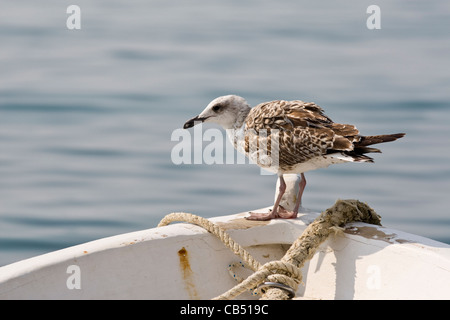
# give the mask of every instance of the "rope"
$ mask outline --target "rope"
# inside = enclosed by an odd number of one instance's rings
[[[189,213],[177,212],[176,213],[172,213],[164,217],[160,222],[157,227],[165,226],[173,222],[188,222],[202,227],[217,237],[235,254],[241,257],[244,262],[248,266],[254,271],[258,270],[261,266],[259,262],[252,257],[250,253],[233,240],[225,230],[219,226],[204,218]]]
[[[245,264],[255,272],[232,289],[213,299],[221,300],[233,299],[245,291],[254,288],[263,283],[268,284],[268,288],[263,290],[261,299],[280,300],[286,300],[292,298],[291,290],[287,290],[282,287],[287,286],[295,293],[302,280],[301,269],[308,260],[312,258],[320,245],[331,235],[341,231],[343,226],[349,222],[358,221],[380,225],[381,218],[373,209],[357,200],[338,200],[333,206],[325,211],[310,224],[291,246],[282,259],[278,261],[272,261],[262,265],[243,248],[231,238],[227,232],[219,226],[204,218],[192,214],[179,212],[169,214],[161,220],[157,227],[165,226],[174,221],[182,221],[191,223],[202,227],[220,239],[235,254],[241,257]],[[282,286],[270,286],[270,283],[278,283]]]

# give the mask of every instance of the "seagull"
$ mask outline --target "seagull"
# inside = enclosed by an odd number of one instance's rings
[[[403,137],[405,133],[388,134],[369,136],[362,136],[354,125],[334,123],[325,113],[323,109],[313,102],[276,100],[262,103],[251,108],[245,99],[236,95],[225,95],[212,100],[200,114],[186,122],[182,128],[187,129],[201,123],[214,123],[223,127],[235,148],[242,152],[259,166],[277,174],[279,181],[279,192],[272,209],[269,213],[252,213],[246,218],[250,220],[292,219],[297,217],[303,194],[306,185],[305,172],[327,167],[332,164],[352,162],[373,162],[373,158],[369,157],[365,153],[380,153],[380,150],[369,146],[380,143],[394,141]],[[300,174],[299,188],[295,205],[293,211],[288,211],[279,204],[286,189],[286,185],[283,174]]]

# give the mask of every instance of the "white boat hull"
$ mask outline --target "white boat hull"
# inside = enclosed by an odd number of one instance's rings
[[[223,293],[236,284],[227,270],[230,263],[240,260],[216,238],[200,227],[184,223],[176,224],[115,236],[75,246],[8,265],[0,268],[0,299],[210,299]],[[347,224],[344,234],[334,236],[321,245],[313,259],[303,267],[303,284],[298,287],[297,297],[311,299],[450,299],[450,246],[436,241],[392,229],[361,223]],[[244,220],[245,213],[210,219],[227,229],[232,237],[262,263],[280,259],[291,244],[316,217],[316,213],[300,214],[296,220],[273,220],[269,222],[257,222]],[[248,292],[238,297],[242,299],[258,299]]]

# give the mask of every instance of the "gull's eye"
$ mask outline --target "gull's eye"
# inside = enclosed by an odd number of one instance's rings
[[[213,108],[213,111],[217,112],[221,109],[221,105],[216,105],[214,106],[213,106],[212,110]]]

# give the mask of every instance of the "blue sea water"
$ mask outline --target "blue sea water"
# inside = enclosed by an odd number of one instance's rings
[[[261,175],[259,168],[249,164],[221,165],[193,164],[174,165],[170,151],[179,142],[171,140],[172,133],[188,119],[196,115],[216,96],[233,93],[245,97],[251,105],[274,99],[299,99],[318,103],[335,122],[355,124],[364,135],[406,132],[406,137],[396,142],[380,145],[383,153],[374,155],[375,163],[339,165],[307,174],[308,183],[303,206],[320,211],[330,207],[337,199],[354,198],[366,202],[380,214],[384,225],[450,243],[449,191],[450,187],[450,2],[376,1],[381,10],[381,30],[369,30],[366,25],[368,1],[198,1],[103,1],[3,0],[0,12],[0,265],[107,236],[154,227],[164,215],[176,211],[190,212],[206,217],[229,214],[268,206],[273,203],[276,176]],[[81,30],[68,30],[66,8],[72,4],[81,7]]]

